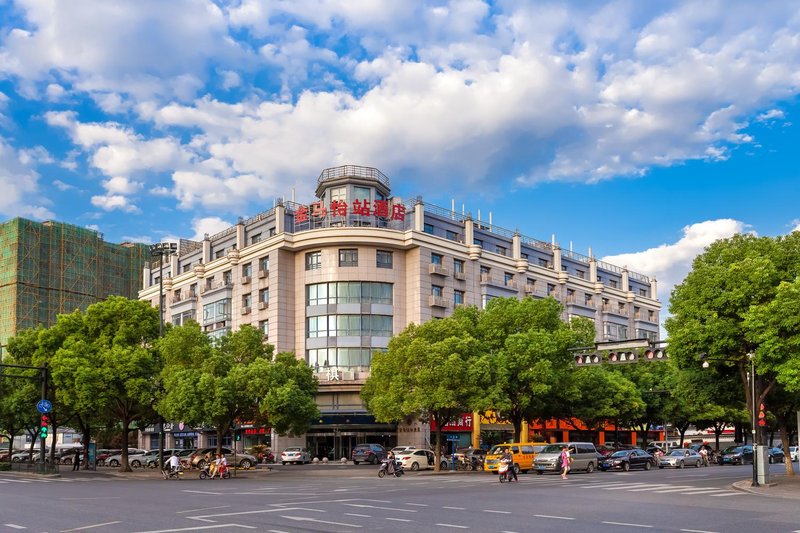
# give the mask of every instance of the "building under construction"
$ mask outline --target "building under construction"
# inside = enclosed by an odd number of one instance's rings
[[[19,331],[40,325],[49,326],[55,323],[58,314],[72,313],[76,309],[84,310],[90,305],[113,294],[136,299],[138,290],[142,285],[143,268],[149,259],[148,245],[129,243],[115,244],[105,242],[102,234],[93,230],[53,221],[37,222],[21,218],[16,218],[0,225],[0,354],[4,351],[7,341]]]

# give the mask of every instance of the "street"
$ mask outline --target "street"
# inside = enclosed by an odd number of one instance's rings
[[[220,531],[258,530],[271,532],[318,531],[472,531],[505,532],[542,531],[567,532],[585,531],[612,532],[642,530],[672,532],[800,532],[800,509],[795,501],[749,494],[732,489],[731,482],[749,478],[751,466],[631,472],[574,473],[565,481],[557,475],[520,475],[520,483],[500,484],[495,475],[479,473],[409,473],[403,477],[378,479],[375,466],[292,465],[275,467],[271,472],[246,472],[231,480],[199,480],[195,470],[179,481],[164,481],[153,471],[128,478],[90,473],[80,476],[43,479],[0,474],[0,531],[66,532],[89,531],[117,532]],[[773,475],[781,475],[785,465],[772,465]]]

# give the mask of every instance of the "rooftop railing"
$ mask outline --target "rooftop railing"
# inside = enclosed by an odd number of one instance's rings
[[[353,165],[343,165],[345,166],[334,167],[323,170],[318,178],[318,184],[331,180],[346,177],[357,177],[374,179],[388,188],[390,187],[389,178],[379,170],[375,168]]]

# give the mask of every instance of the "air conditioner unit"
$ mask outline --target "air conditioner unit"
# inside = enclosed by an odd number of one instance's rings
[[[258,273],[258,278],[264,278],[268,277],[269,271],[267,270],[259,270]]]
[[[263,310],[268,308],[268,303],[263,301],[260,301],[258,304],[258,308],[259,310]]]
[[[466,273],[461,271],[458,271],[454,272],[454,277],[455,279],[463,281],[466,280]]]
[[[249,276],[243,276],[242,279],[242,284],[249,284],[251,280],[251,277]]]
[[[249,314],[251,311],[251,307],[243,307],[241,310],[241,314],[244,315]]]

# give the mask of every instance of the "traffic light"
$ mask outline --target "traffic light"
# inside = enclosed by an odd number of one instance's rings
[[[41,417],[41,424],[39,432],[39,437],[45,440],[48,436],[49,416],[44,413]]]
[[[661,348],[656,349],[650,349],[646,350],[644,354],[644,360],[649,361],[663,360],[668,358],[668,355],[665,349]]]
[[[638,350],[634,350],[620,351],[613,351],[609,353],[608,358],[609,363],[615,364],[636,362],[639,355]]]
[[[761,402],[758,414],[758,424],[761,428],[762,427],[766,426],[766,418],[765,405]]]
[[[238,432],[238,430],[235,434],[235,440],[237,441],[241,441],[242,437],[241,432]]]
[[[596,353],[587,353],[583,354],[578,354],[574,356],[574,361],[577,366],[598,365],[602,363],[602,358],[600,354]]]

